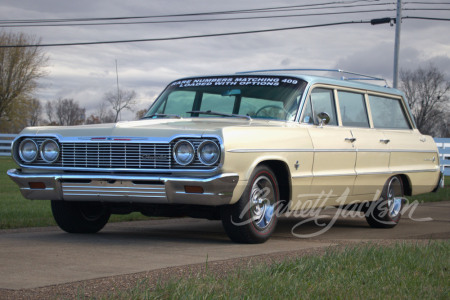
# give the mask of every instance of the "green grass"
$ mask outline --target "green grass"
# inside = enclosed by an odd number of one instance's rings
[[[51,214],[50,201],[43,201],[39,200],[33,201],[23,198],[16,184],[10,180],[6,173],[8,169],[16,168],[17,166],[10,157],[0,157],[0,229],[6,229],[28,227],[35,227],[56,225]],[[433,193],[411,197],[410,200],[419,200],[419,202],[429,202],[450,200],[450,177],[446,177],[445,182],[446,188],[439,190],[438,193]],[[138,212],[127,215],[113,215],[110,220],[113,222],[139,220],[149,219]]]
[[[0,157],[0,229],[6,229],[32,227],[51,226],[56,225],[51,212],[50,201],[42,200],[28,200],[23,197],[22,196],[17,185],[6,175],[7,170],[18,167],[17,166],[10,157]],[[150,219],[139,213],[133,213],[126,215],[112,215],[110,221],[112,222],[141,220]]]
[[[236,270],[224,276],[212,271],[181,279],[175,278],[168,282],[158,284],[156,288],[143,281],[130,290],[117,292],[106,296],[107,299],[269,299],[417,299],[450,299],[450,241],[440,242],[434,241],[424,245],[399,243],[389,248],[375,245],[359,245],[342,251],[330,250],[323,256],[308,256],[269,265],[259,265],[255,267]]]

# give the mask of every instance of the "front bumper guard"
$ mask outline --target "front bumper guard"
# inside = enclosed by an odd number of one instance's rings
[[[163,176],[120,175],[108,174],[46,174],[26,173],[16,169],[11,169],[6,174],[18,185],[23,196],[28,199],[37,200],[95,201],[110,202],[142,203],[157,204],[187,204],[216,206],[230,203],[235,188],[240,177],[233,173],[228,173],[206,178],[175,177]],[[188,192],[186,186],[195,187],[202,192]]]

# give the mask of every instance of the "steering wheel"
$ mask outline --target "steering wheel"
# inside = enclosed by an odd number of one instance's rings
[[[284,112],[284,117],[289,113],[282,107],[274,105],[267,105],[265,106],[264,106],[257,110],[254,116],[258,116],[259,113],[265,109],[270,108],[274,108]]]

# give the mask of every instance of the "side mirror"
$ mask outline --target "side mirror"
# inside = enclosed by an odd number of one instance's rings
[[[323,127],[323,126],[328,124],[329,123],[331,118],[330,118],[329,114],[325,112],[320,112],[322,113],[318,113],[317,116],[319,119],[319,127]]]

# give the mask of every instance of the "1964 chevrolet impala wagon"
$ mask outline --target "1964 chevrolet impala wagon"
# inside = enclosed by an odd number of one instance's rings
[[[53,215],[60,228],[71,233],[93,233],[102,229],[112,213],[122,214],[137,211],[149,216],[188,216],[222,220],[225,231],[234,242],[257,243],[266,241],[274,230],[281,212],[329,206],[335,206],[363,210],[371,227],[393,227],[399,222],[404,196],[425,193],[437,189],[442,179],[437,148],[432,138],[423,135],[417,130],[403,94],[397,90],[374,85],[274,70],[270,72],[252,72],[223,76],[211,76],[180,79],[171,83],[156,100],[142,120],[107,124],[66,127],[28,127],[13,141],[12,154],[20,169],[8,171],[8,175],[18,184],[24,198],[51,200]]]

